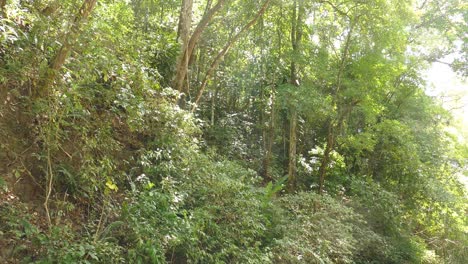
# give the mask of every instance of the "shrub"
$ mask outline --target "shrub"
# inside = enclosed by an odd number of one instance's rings
[[[302,192],[297,194],[288,195],[280,199],[281,205],[287,213],[287,217],[283,228],[287,231],[284,238],[278,240],[274,250],[276,263],[354,263],[354,255],[365,247],[374,244],[382,244],[381,238],[367,228],[362,216],[340,202],[328,196],[320,196],[314,193]]]

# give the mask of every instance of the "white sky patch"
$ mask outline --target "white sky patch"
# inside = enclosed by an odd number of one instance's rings
[[[443,107],[451,112],[455,120],[455,124],[448,128],[451,133],[457,135],[462,144],[468,144],[468,83],[466,79],[463,79],[454,72],[449,65],[443,63],[435,62],[431,66],[425,73],[425,78],[427,82],[426,93],[431,96],[435,96],[441,99]],[[460,180],[466,187],[468,190],[468,175],[460,175]],[[443,61],[452,61],[453,59],[449,57]]]
[[[449,110],[454,116],[456,120],[460,122],[461,127],[464,130],[468,127],[468,84],[466,79],[464,80],[454,72],[452,70],[449,66],[443,63],[434,62],[426,72],[425,78],[428,85],[426,89],[426,94],[440,98],[445,109]],[[467,136],[468,131],[459,131],[466,137]]]

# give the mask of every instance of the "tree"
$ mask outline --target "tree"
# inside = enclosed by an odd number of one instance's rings
[[[291,22],[291,41],[293,57],[291,60],[290,71],[290,84],[297,87],[300,85],[300,80],[298,74],[298,66],[294,58],[300,54],[303,31],[303,25],[305,17],[305,10],[303,2],[295,0],[293,6]],[[289,125],[289,147],[288,179],[288,190],[292,193],[296,187],[296,171],[297,155],[296,151],[297,137],[297,123],[298,115],[296,107],[293,103],[289,113],[290,122]]]
[[[209,68],[206,73],[201,85],[197,96],[194,102],[195,104],[192,109],[192,112],[194,112],[199,101],[205,89],[209,79],[221,61],[227,53],[231,47],[235,44],[246,31],[250,29],[265,12],[270,4],[271,0],[266,0],[254,17],[253,19],[244,26],[241,29],[234,37],[228,41],[212,62]]]
[[[71,26],[69,30],[62,41],[63,42],[59,50],[51,60],[49,63],[48,69],[46,70],[34,92],[34,96],[37,98],[43,97],[49,92],[51,84],[54,82],[58,72],[64,64],[79,35],[79,31],[81,26],[91,13],[95,6],[97,1],[95,0],[84,0],[83,4],[75,16],[74,20],[72,21]]]
[[[183,44],[179,59],[176,68],[176,72],[174,78],[173,88],[179,91],[188,93],[189,91],[188,87],[183,88],[187,77],[188,68],[190,65],[190,59],[193,55],[196,46],[199,41],[202,34],[214,17],[222,8],[229,1],[225,0],[219,0],[213,7],[209,8],[209,3],[207,6],[207,10],[200,21],[195,28],[192,34],[189,34],[192,20],[191,17],[193,3],[192,0],[183,0],[179,18],[180,19],[178,32],[179,32]]]

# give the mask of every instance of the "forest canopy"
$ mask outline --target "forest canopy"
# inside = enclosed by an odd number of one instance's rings
[[[466,131],[457,130],[453,116],[437,96],[429,95],[424,74],[433,63],[444,63],[465,82],[468,74],[467,55],[468,4],[459,0],[69,0],[0,0],[0,263],[434,263],[465,263],[468,258],[468,187],[461,182],[468,177],[468,140]]]

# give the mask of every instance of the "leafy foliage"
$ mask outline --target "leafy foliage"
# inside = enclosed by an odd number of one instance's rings
[[[407,0],[349,1],[201,1],[147,0],[113,1],[58,1],[54,0],[24,1],[0,1],[0,211],[0,263],[404,263],[464,263],[467,258],[467,189],[459,180],[465,178],[468,160],[466,142],[451,126],[452,118],[436,99],[425,94],[422,70],[429,64],[451,54],[456,57],[450,65],[462,75],[465,51],[466,9],[461,1],[411,1]],[[198,38],[187,61],[181,89],[172,90],[184,54],[180,30],[183,5],[191,6],[190,36]],[[289,166],[297,166],[297,184],[287,191]],[[231,42],[256,14],[261,14],[235,44]],[[224,49],[223,60],[212,60]],[[266,13],[257,13],[266,2]],[[86,17],[86,7],[94,7]]]

